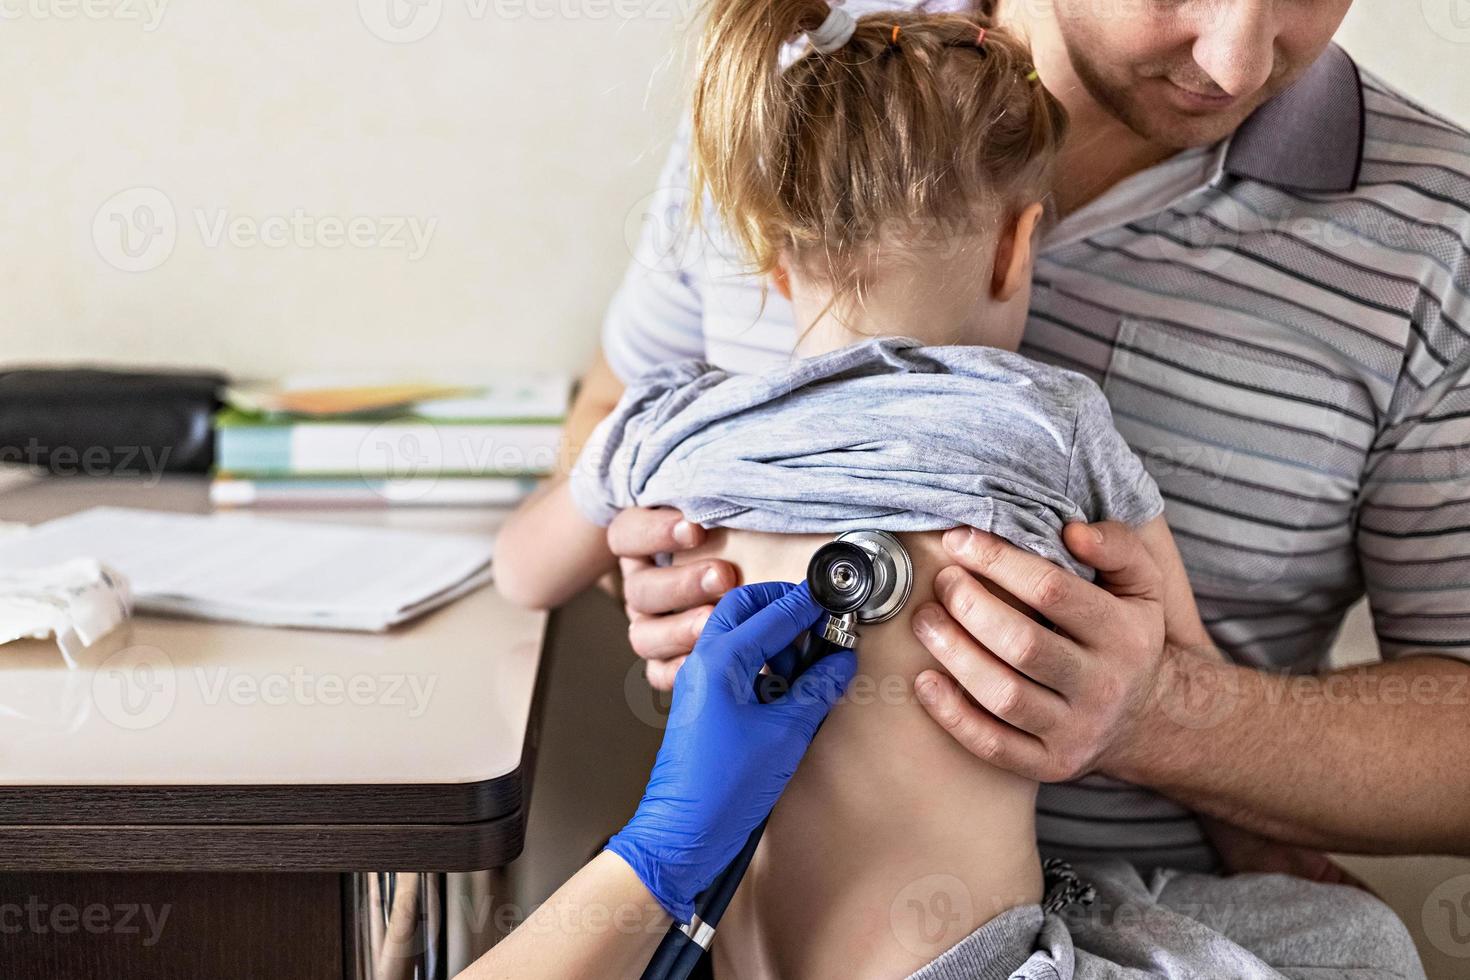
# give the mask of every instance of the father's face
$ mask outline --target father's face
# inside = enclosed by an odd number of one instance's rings
[[[1150,141],[1176,148],[1210,144],[1232,133],[1256,108],[1296,80],[1325,49],[1353,0],[1055,0],[1056,20],[1074,70],[1093,98],[1132,129]]]

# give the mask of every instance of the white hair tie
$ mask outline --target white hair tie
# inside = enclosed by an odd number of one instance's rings
[[[820,26],[814,30],[805,32],[813,49],[822,54],[831,54],[846,45],[853,36],[857,25],[855,20],[844,8],[833,6]]]

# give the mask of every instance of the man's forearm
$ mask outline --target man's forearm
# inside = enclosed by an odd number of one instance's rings
[[[577,394],[570,408],[562,430],[562,441],[559,449],[557,472],[561,475],[568,474],[596,426],[617,406],[625,388],[600,351],[581,379]]]
[[[1171,650],[1152,705],[1138,731],[1104,765],[1111,775],[1153,788],[1199,811],[1288,843],[1325,849],[1371,853],[1470,853],[1470,664],[1434,657],[1415,657],[1317,676],[1285,676],[1237,666],[1191,651]]]

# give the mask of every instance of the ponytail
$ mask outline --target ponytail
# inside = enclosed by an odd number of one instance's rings
[[[791,163],[787,157],[798,121],[792,79],[782,71],[782,54],[788,39],[800,32],[820,28],[830,10],[826,0],[715,0],[701,39],[693,100],[692,150],[696,208],[706,191],[715,202],[719,216],[764,273],[774,265],[777,244],[771,240],[787,211],[781,195],[787,183],[780,171]]]

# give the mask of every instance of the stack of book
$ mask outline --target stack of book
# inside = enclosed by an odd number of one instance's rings
[[[231,388],[225,407],[215,418],[215,473],[210,496],[216,506],[510,506],[522,500],[555,467],[571,384],[567,376],[521,374],[474,384],[333,384],[304,378],[275,385]]]

